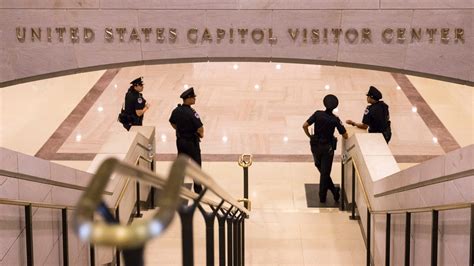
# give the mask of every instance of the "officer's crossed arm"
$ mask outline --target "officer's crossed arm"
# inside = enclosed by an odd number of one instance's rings
[[[146,103],[144,108],[143,109],[139,109],[135,110],[135,111],[138,117],[139,115],[139,117],[143,116],[143,114],[149,109],[149,105],[150,104]]]
[[[310,126],[308,122],[305,122],[302,127],[303,127],[303,129],[306,135],[310,138],[311,138],[311,134],[309,132],[308,127]]]
[[[204,129],[205,128],[201,127],[197,129],[197,133],[201,139],[202,138],[204,137]]]

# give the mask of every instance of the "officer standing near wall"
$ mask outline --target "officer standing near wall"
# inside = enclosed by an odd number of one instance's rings
[[[200,167],[202,163],[201,160],[200,140],[204,135],[204,129],[199,114],[190,106],[195,104],[196,98],[193,87],[191,87],[182,93],[179,97],[183,99],[183,104],[179,104],[173,111],[169,119],[172,126],[176,131],[176,142],[178,154],[185,154],[192,158]],[[200,193],[202,190],[202,186],[198,183],[195,182],[193,188],[196,193]]]
[[[332,168],[334,154],[337,144],[337,139],[334,135],[335,128],[346,140],[348,137],[346,130],[341,121],[337,116],[333,114],[333,110],[338,106],[338,100],[336,96],[330,94],[324,97],[323,102],[327,110],[317,110],[303,125],[303,129],[305,133],[310,139],[311,152],[312,152],[315,165],[320,173],[320,185],[319,194],[320,202],[322,203],[326,202],[327,191],[330,190],[333,194],[335,202],[338,202],[340,197],[340,189],[335,187],[330,175]],[[314,123],[314,134],[310,135],[308,127]]]
[[[367,101],[370,105],[365,109],[363,118],[361,123],[357,123],[351,120],[347,120],[346,123],[350,125],[355,126],[361,129],[368,129],[368,133],[382,133],[385,140],[388,144],[392,136],[391,129],[391,125],[388,105],[379,99],[382,99],[382,94],[375,86],[370,86],[368,93],[366,94],[367,98]]]
[[[144,113],[149,109],[149,105],[146,101],[141,92],[142,92],[144,88],[143,77],[139,77],[131,82],[131,85],[128,90],[125,96],[125,103],[124,108],[119,116],[119,120],[128,131],[133,125],[141,126],[143,123]]]

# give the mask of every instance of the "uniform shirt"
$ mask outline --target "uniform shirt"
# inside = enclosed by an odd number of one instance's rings
[[[143,114],[140,118],[136,113],[136,110],[140,110],[144,109],[146,102],[141,93],[137,91],[131,87],[127,92],[125,98],[125,113],[131,116],[132,120],[132,124],[138,125],[142,125],[141,124],[143,120]]]
[[[361,122],[369,126],[368,132],[373,133],[381,133],[385,131],[389,125],[389,121],[390,119],[389,114],[388,105],[381,101],[375,103],[368,106],[364,112],[364,116]]]
[[[190,140],[199,140],[197,132],[198,129],[203,126],[199,115],[191,106],[187,105],[181,105],[179,104],[173,111],[169,119],[169,122],[176,125],[176,135],[177,139],[182,138]]]
[[[317,140],[321,142],[329,142],[333,140],[335,127],[341,135],[347,132],[341,121],[338,117],[331,112],[325,111],[316,111],[306,122],[310,125],[315,124],[314,131],[314,136],[315,137],[311,138],[311,143],[312,142]]]

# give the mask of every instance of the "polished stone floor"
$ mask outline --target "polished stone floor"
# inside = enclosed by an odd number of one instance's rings
[[[174,132],[167,121],[171,111],[180,102],[179,95],[186,87],[193,86],[198,96],[195,108],[203,119],[206,135],[201,144],[203,153],[211,160],[227,159],[229,155],[248,153],[265,156],[262,161],[292,161],[311,160],[308,141],[300,127],[315,110],[322,108],[322,98],[329,93],[338,95],[340,102],[337,114],[342,119],[361,120],[366,105],[365,96],[368,86],[375,85],[385,94],[383,100],[390,105],[393,135],[390,147],[398,162],[416,162],[474,142],[474,99],[472,87],[385,72],[326,66],[266,63],[235,63],[225,62],[142,66],[85,73],[39,81],[4,88],[0,90],[2,100],[1,141],[2,146],[48,159],[87,161],[91,159],[111,132],[124,130],[115,119],[123,102],[123,97],[131,80],[142,75],[145,81],[144,95],[152,107],[143,120],[145,124],[156,126],[158,143],[156,152],[165,159],[176,152]],[[35,137],[19,138],[26,132],[34,132]]]

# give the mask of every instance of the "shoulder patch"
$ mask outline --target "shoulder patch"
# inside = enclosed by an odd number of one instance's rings
[[[369,108],[366,108],[364,112],[364,115],[367,115],[369,112]]]
[[[196,112],[195,111],[194,116],[198,119],[200,119],[200,117],[198,113]]]
[[[140,96],[137,100],[139,104],[143,103],[143,100]]]

